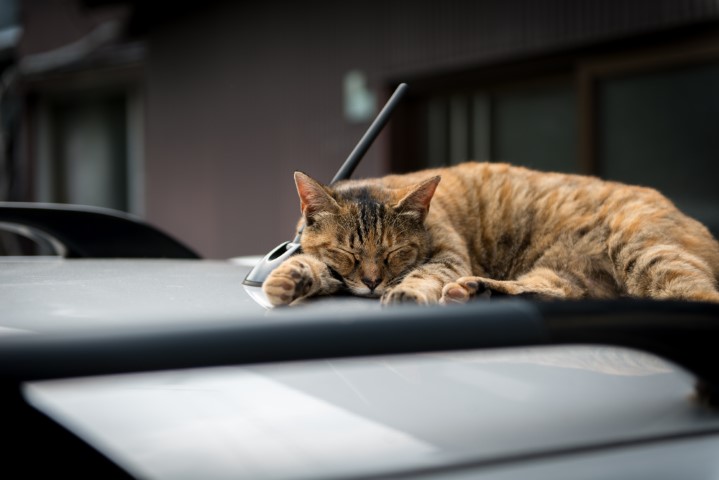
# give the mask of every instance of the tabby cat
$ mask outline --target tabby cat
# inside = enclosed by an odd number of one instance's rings
[[[719,244],[702,224],[682,214],[669,200],[653,189],[615,183],[584,176],[540,172],[505,164],[472,163],[374,179],[344,181],[328,187],[297,171],[295,177],[305,227],[301,242],[303,253],[290,258],[273,271],[262,287],[273,305],[288,305],[313,296],[345,291],[364,297],[381,297],[382,303],[415,302],[421,304],[465,302],[476,296],[499,295],[524,295],[544,299],[562,299],[636,297],[719,302]]]

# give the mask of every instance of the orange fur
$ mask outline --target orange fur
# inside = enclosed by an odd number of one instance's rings
[[[704,226],[678,211],[669,200],[653,189],[602,181],[593,177],[540,172],[504,164],[471,162],[456,166],[372,179],[346,181],[329,188],[302,174],[295,174],[307,228],[302,235],[303,254],[293,257],[275,270],[263,287],[273,304],[281,305],[343,289],[362,296],[381,296],[383,303],[405,302],[432,303],[462,302],[486,292],[496,295],[527,295],[543,298],[614,298],[619,296],[719,302],[719,245]]]

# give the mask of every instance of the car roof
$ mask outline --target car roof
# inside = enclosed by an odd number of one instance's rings
[[[691,400],[693,377],[675,365],[646,353],[604,346],[569,346],[435,353],[287,363],[247,367],[226,367],[34,382],[25,385],[26,396],[36,406],[90,442],[130,472],[144,478],[328,478],[368,476],[486,462],[526,455],[716,431],[719,427],[717,413]],[[0,260],[0,298],[5,306],[1,325],[7,333],[29,332],[44,333],[107,326],[167,326],[200,322],[236,324],[250,319],[292,317],[293,312],[342,313],[359,309],[381,312],[377,300],[337,297],[274,313],[258,302],[258,289],[241,285],[253,259],[213,260],[8,258]]]
[[[251,298],[242,287],[242,280],[247,269],[225,261],[162,259],[68,259],[49,257],[13,257],[0,259],[0,296],[6,308],[1,327],[39,332],[106,325],[138,325],[174,323],[204,318],[208,320],[227,320],[260,313],[266,310]]]

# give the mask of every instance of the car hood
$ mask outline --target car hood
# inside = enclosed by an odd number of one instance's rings
[[[436,468],[459,463],[495,462],[523,456],[714,430],[719,428],[718,414],[691,400],[693,378],[679,368],[656,357],[635,351],[599,346],[569,346],[405,355],[348,360],[301,362],[245,367],[226,367],[37,382],[24,386],[28,401],[82,437],[135,476],[143,478],[353,478]],[[0,272],[0,299],[5,307],[1,325],[6,333],[47,332],[107,325],[175,325],[182,322],[237,322],[275,313],[263,306],[258,290],[241,286],[251,261],[243,258],[234,261],[6,259]],[[357,308],[381,310],[377,301],[347,297],[315,302],[297,308],[341,312]]]

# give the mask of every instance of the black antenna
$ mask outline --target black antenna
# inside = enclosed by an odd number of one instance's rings
[[[332,179],[331,184],[341,180],[349,179],[355,169],[383,128],[388,121],[391,114],[408,89],[407,84],[401,82],[358,143]],[[271,271],[289,257],[300,252],[300,239],[304,226],[302,226],[293,240],[280,245],[268,253],[248,274],[242,284],[250,286],[261,286]]]
[[[373,122],[338,171],[332,180],[331,184],[341,180],[349,179],[359,163],[383,128],[388,121],[391,114],[407,90],[407,84],[401,83],[397,88]]]

